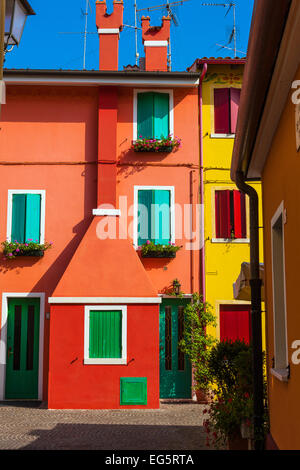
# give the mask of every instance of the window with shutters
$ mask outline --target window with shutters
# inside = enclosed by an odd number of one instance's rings
[[[126,306],[85,306],[85,328],[84,351],[84,364],[126,364],[127,360],[127,310]]]
[[[166,138],[169,134],[173,134],[173,91],[165,90],[161,92],[150,90],[139,91],[135,90],[134,95],[134,132],[133,141],[139,138],[156,139]]]
[[[237,119],[239,106],[241,89],[237,88],[214,88],[214,134],[219,135],[230,135],[235,134],[236,130]]]
[[[44,243],[45,223],[45,190],[8,190],[8,209],[7,232],[7,239],[10,241],[16,241],[20,243],[26,243],[27,241],[31,241],[39,243]]]
[[[175,242],[174,227],[174,187],[158,187],[140,186],[135,188],[135,220],[134,241],[135,246],[140,246],[144,244],[149,240],[156,244],[160,244],[164,245]]]
[[[237,190],[220,189],[214,191],[215,217],[215,232],[213,240],[243,240],[247,239],[247,216],[246,199],[245,194]]]

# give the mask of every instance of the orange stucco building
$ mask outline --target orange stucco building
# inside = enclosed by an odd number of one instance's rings
[[[299,316],[298,279],[299,255],[297,238],[299,227],[299,153],[300,149],[299,118],[299,96],[300,70],[299,65],[300,27],[300,7],[298,1],[281,1],[274,9],[274,2],[266,0],[257,3],[253,20],[249,46],[249,56],[245,71],[245,77],[248,87],[241,99],[240,113],[238,123],[236,144],[234,149],[231,172],[234,180],[239,171],[249,180],[261,180],[263,196],[264,256],[265,266],[266,326],[267,377],[268,381],[268,403],[270,427],[266,443],[267,449],[296,450],[300,449],[300,436],[298,428],[300,417],[299,397],[300,383],[299,354],[299,339],[300,327]]]
[[[118,41],[122,23],[123,1],[115,0],[113,13],[107,16],[105,1],[97,1],[97,24],[100,41],[100,71],[6,70],[7,104],[3,106],[0,145],[2,180],[0,192],[1,215],[0,236],[8,245],[6,256],[1,261],[1,383],[0,399],[34,399],[48,401],[48,408],[158,408],[160,397],[192,398],[192,374],[189,362],[179,354],[177,343],[181,335],[182,311],[192,294],[200,289],[200,243],[198,239],[199,175],[198,72],[167,72],[167,50],[169,35],[169,19],[163,19],[163,27],[152,29],[147,17],[143,19],[146,70],[118,70]],[[148,118],[156,130],[156,139],[179,136],[183,146],[158,152],[135,152],[132,147]],[[141,242],[141,201],[149,196],[155,199],[154,211],[149,222],[154,231]],[[163,256],[143,257],[142,247],[148,239],[164,248]],[[174,295],[173,280],[179,279],[184,295],[179,299]],[[25,257],[27,240],[41,248]],[[159,197],[165,200],[166,212],[160,214]],[[45,242],[51,243],[51,248],[44,252]],[[168,332],[173,327],[171,339]]]

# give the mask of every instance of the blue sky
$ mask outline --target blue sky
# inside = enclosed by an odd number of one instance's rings
[[[86,0],[28,0],[35,11],[37,15],[28,18],[19,48],[15,48],[6,55],[5,68],[57,69],[83,69],[84,38],[82,34],[69,34],[84,31],[85,17],[81,12],[85,11]],[[171,26],[172,60],[172,71],[182,71],[192,64],[196,58],[206,56],[224,57],[229,56],[233,57],[233,51],[226,49],[220,49],[216,44],[227,45],[233,24],[232,8],[225,17],[228,8],[221,6],[202,6],[202,3],[221,3],[225,0],[206,1],[194,0],[188,0],[180,6],[176,6],[174,10],[179,20],[180,26]],[[236,0],[237,49],[246,53],[254,0]],[[134,30],[126,26],[120,36],[119,69],[126,65],[135,63],[135,47]],[[88,34],[87,38],[86,69],[98,69],[99,57],[99,44],[97,34]],[[124,24],[134,25],[134,0],[124,0]],[[90,6],[88,20],[88,32],[96,33],[95,18],[95,0],[90,0]],[[160,25],[162,16],[166,13],[161,10],[149,13],[142,11],[139,15],[146,14],[151,16],[151,25]],[[164,4],[165,0],[137,0],[138,9]],[[139,53],[143,57],[143,48],[139,31]],[[112,0],[107,0],[108,12],[112,11]],[[243,56],[242,52],[238,52],[237,56]]]

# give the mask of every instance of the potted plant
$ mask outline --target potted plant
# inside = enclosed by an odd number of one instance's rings
[[[144,258],[175,258],[177,252],[181,247],[174,244],[170,242],[167,244],[156,244],[153,242],[149,240],[147,240],[147,242],[141,246],[141,256]]]
[[[238,340],[236,341],[223,341],[218,343],[211,349],[209,361],[209,367],[211,376],[215,387],[214,394],[214,399],[204,413],[208,413],[208,417],[204,422],[204,426],[207,433],[207,444],[223,448],[226,446],[231,450],[248,450],[248,440],[253,438],[253,430],[252,426],[253,412],[253,393],[252,370],[252,347],[247,344],[243,341]],[[265,413],[265,424],[267,424],[267,413]],[[266,397],[266,386],[265,388],[265,399]]]
[[[202,296],[197,293],[194,293],[191,302],[186,307],[184,311],[184,327],[183,338],[179,343],[179,347],[190,359],[194,372],[195,383],[194,387],[198,402],[205,403],[209,402],[210,398],[211,375],[208,365],[210,350],[216,343],[216,339],[208,333],[207,328],[216,326],[216,318],[212,311],[211,306],[206,302],[204,302]]]
[[[7,260],[11,260],[17,257],[22,256],[29,256],[40,257],[44,255],[44,252],[52,246],[52,242],[46,242],[42,244],[37,241],[33,241],[32,239],[29,239],[25,242],[18,242],[17,240],[13,241],[8,241],[2,242],[3,252],[4,258]]]
[[[170,135],[166,136],[168,137],[163,137],[163,135],[160,139],[152,138],[144,138],[141,136],[136,140],[132,142],[132,149],[136,152],[164,152],[169,153],[178,148],[181,147],[181,139],[176,137],[174,138]]]

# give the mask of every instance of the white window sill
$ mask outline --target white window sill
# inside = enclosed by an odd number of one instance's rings
[[[248,244],[250,243],[250,239],[231,239],[212,238],[211,241],[213,243],[224,243],[229,244],[227,243],[234,244]]]
[[[84,364],[87,365],[126,365],[127,363],[127,359],[120,358],[116,359],[102,359],[92,358],[94,359],[88,358],[84,358]]]
[[[288,382],[289,378],[289,372],[287,368],[283,369],[281,369],[271,368],[270,370],[271,374],[279,380],[283,382]]]
[[[235,138],[235,134],[220,134],[222,133],[218,134],[212,133],[210,134],[210,138],[227,139],[233,139]]]

